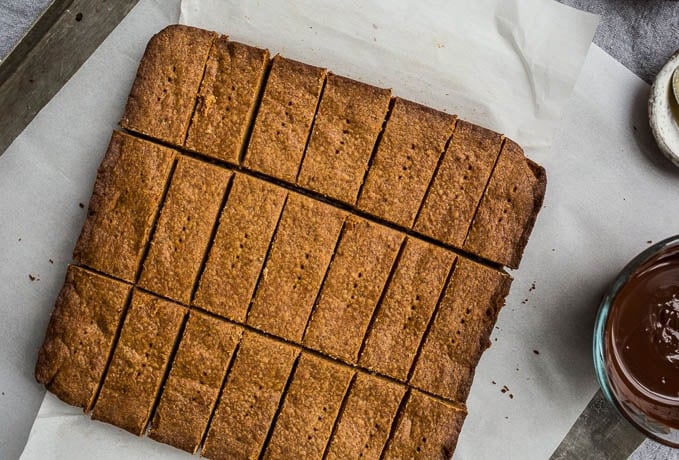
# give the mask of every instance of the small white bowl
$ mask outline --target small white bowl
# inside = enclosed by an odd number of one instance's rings
[[[679,66],[679,51],[676,51],[657,75],[651,89],[649,101],[649,116],[651,129],[657,144],[664,155],[677,166],[679,166],[679,106],[672,85],[673,74]]]
[[[679,66],[679,52],[677,50],[659,72],[651,88],[649,103],[649,116],[651,129],[657,144],[664,155],[677,166],[679,166],[679,105],[672,88],[672,78],[675,71]]]

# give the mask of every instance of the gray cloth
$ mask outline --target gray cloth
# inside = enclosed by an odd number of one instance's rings
[[[647,82],[651,83],[662,66],[675,51],[679,49],[679,1],[661,0],[558,0],[565,4],[601,15],[601,21],[594,38],[594,42],[609,54]]]
[[[0,60],[4,59],[15,45],[24,35],[35,21],[53,0],[0,0]]]

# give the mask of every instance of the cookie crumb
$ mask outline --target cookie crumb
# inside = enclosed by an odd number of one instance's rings
[[[51,264],[55,264],[54,263],[53,259],[49,259],[49,263]]]
[[[84,204],[81,202],[78,204],[81,209],[84,208]]]
[[[654,242],[651,240],[647,240],[647,244],[651,244]]]
[[[538,350],[534,349],[533,352],[535,355],[539,355],[540,353]]]
[[[513,399],[514,397],[514,395],[510,393],[509,396],[510,399]]]
[[[83,17],[83,14],[80,12],[76,14],[75,19],[78,22],[82,21]]]
[[[29,274],[28,276],[31,282],[32,281],[39,281],[39,275],[37,275]]]

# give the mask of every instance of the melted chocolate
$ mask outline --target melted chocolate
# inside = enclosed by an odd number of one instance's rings
[[[671,247],[655,255],[636,269],[614,299],[606,325],[605,337],[606,343],[605,349],[609,377],[615,393],[621,402],[668,426],[679,429],[679,247]]]

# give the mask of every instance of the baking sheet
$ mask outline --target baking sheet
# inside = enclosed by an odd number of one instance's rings
[[[596,388],[590,368],[588,347],[582,346],[589,334],[592,290],[596,283],[573,290],[573,282],[583,275],[581,263],[597,253],[608,268],[612,254],[599,244],[579,259],[580,247],[570,247],[568,241],[588,241],[588,226],[578,218],[600,205],[591,192],[591,184],[573,191],[567,180],[600,177],[579,173],[578,168],[590,162],[583,156],[558,151],[563,142],[550,152],[549,145],[590,40],[596,19],[546,0],[420,3],[417,10],[405,2],[373,3],[354,2],[340,10],[331,4],[280,3],[281,12],[262,2],[202,2],[220,13],[208,16],[232,18],[224,25],[233,38],[264,46],[289,56],[329,67],[340,73],[378,85],[393,87],[396,94],[452,112],[505,133],[522,143],[530,156],[543,163],[551,174],[547,200],[505,309],[493,337],[499,341],[484,355],[469,402],[470,414],[458,445],[457,458],[491,458],[501,454],[516,458],[544,458],[552,452]],[[21,369],[23,384],[33,367],[35,349],[20,344],[39,344],[85,214],[78,204],[88,201],[94,176],[110,134],[119,117],[144,45],[153,33],[178,18],[178,2],[142,1],[0,159],[0,212],[3,216],[0,250],[18,263],[2,267],[2,296],[12,308],[7,314],[15,323],[4,331],[20,351],[9,358]],[[185,454],[147,439],[137,439],[103,423],[93,422],[48,394],[37,417],[23,458],[88,458],[96,451],[98,458],[158,458]],[[597,125],[597,136],[611,115],[621,114],[609,108]],[[184,2],[183,19],[195,18],[193,3]],[[560,127],[570,135],[565,144],[580,140],[580,133]],[[577,303],[564,308],[563,299],[591,301]],[[598,55],[596,65],[604,65],[610,58]],[[585,266],[600,277],[600,265]],[[503,384],[511,391],[500,393]],[[564,322],[554,325],[555,316]]]

